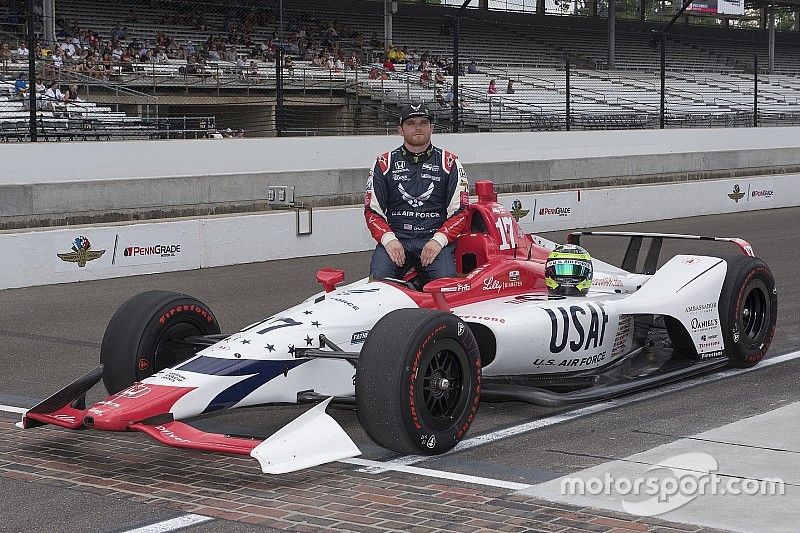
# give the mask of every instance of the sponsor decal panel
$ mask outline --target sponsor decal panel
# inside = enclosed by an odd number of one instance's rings
[[[554,208],[546,207],[540,208],[538,212],[539,216],[558,216],[565,217],[570,216],[571,212],[571,207],[566,207],[560,206],[558,207],[552,207]]]
[[[366,331],[361,331],[353,333],[351,339],[351,344],[360,344],[365,342],[369,334],[369,330],[364,330]]]

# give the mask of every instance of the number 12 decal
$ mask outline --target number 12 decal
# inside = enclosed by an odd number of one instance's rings
[[[513,228],[512,217],[499,217],[496,222],[502,241],[499,247],[500,250],[506,250],[517,247]]]

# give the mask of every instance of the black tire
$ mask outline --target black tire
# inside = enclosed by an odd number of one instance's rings
[[[727,259],[727,272],[719,300],[719,308],[725,351],[732,367],[745,368],[756,365],[765,355],[771,343],[774,334],[778,311],[777,291],[771,271],[763,260],[742,255]]]
[[[187,295],[166,291],[150,291],[136,295],[123,304],[112,317],[106,329],[102,343],[100,360],[103,365],[103,381],[109,393],[113,394],[165,368],[172,366],[195,355],[195,350],[192,346],[177,344],[171,341],[183,339],[189,336],[219,334],[220,328],[214,315],[205,304]]]
[[[481,366],[478,345],[469,327],[457,316],[437,310],[419,309],[400,309],[387,314],[370,331],[359,358],[355,383],[356,402],[359,418],[368,435],[381,446],[400,453],[431,455],[441,454],[453,448],[463,437],[474,420],[480,400]]]

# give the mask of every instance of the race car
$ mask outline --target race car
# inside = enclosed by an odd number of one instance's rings
[[[162,443],[177,447],[254,456],[265,473],[284,473],[361,454],[359,448],[325,410],[331,401],[356,407],[361,425],[376,443],[395,452],[433,455],[450,451],[468,431],[477,414],[480,401],[522,401],[544,406],[564,405],[613,397],[727,366],[750,367],[765,356],[775,331],[778,293],[770,269],[742,239],[646,233],[574,232],[568,241],[576,246],[589,234],[629,240],[621,267],[594,260],[592,285],[582,296],[555,295],[546,285],[545,265],[555,244],[522,231],[511,211],[499,203],[491,181],[476,182],[477,201],[468,206],[467,232],[457,238],[455,252],[458,276],[423,283],[412,273],[402,279],[362,280],[342,286],[344,271],[323,268],[316,276],[324,290],[303,302],[230,335],[221,334],[217,319],[207,305],[189,296],[165,291],[150,291],[131,298],[112,316],[101,346],[101,365],[28,411],[19,426],[27,428],[50,424],[72,429],[143,432]],[[235,407],[310,402],[318,404],[265,440],[202,432],[184,421],[198,415]],[[662,243],[669,238],[733,243],[740,253],[727,257],[676,255],[657,268]],[[110,396],[87,407],[85,393],[102,379]]]

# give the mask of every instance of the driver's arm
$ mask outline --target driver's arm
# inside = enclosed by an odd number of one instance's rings
[[[432,238],[443,247],[451,242],[462,233],[466,225],[466,221],[467,213],[466,208],[469,203],[469,186],[467,176],[458,159],[455,160],[447,179],[447,198],[449,198],[449,203],[446,209],[446,216],[448,217]]]
[[[377,162],[370,172],[367,185],[364,204],[365,208],[364,213],[367,226],[374,239],[385,247],[388,243],[397,238],[389,225],[385,214],[388,204],[388,197],[385,177],[381,170],[379,162]]]

